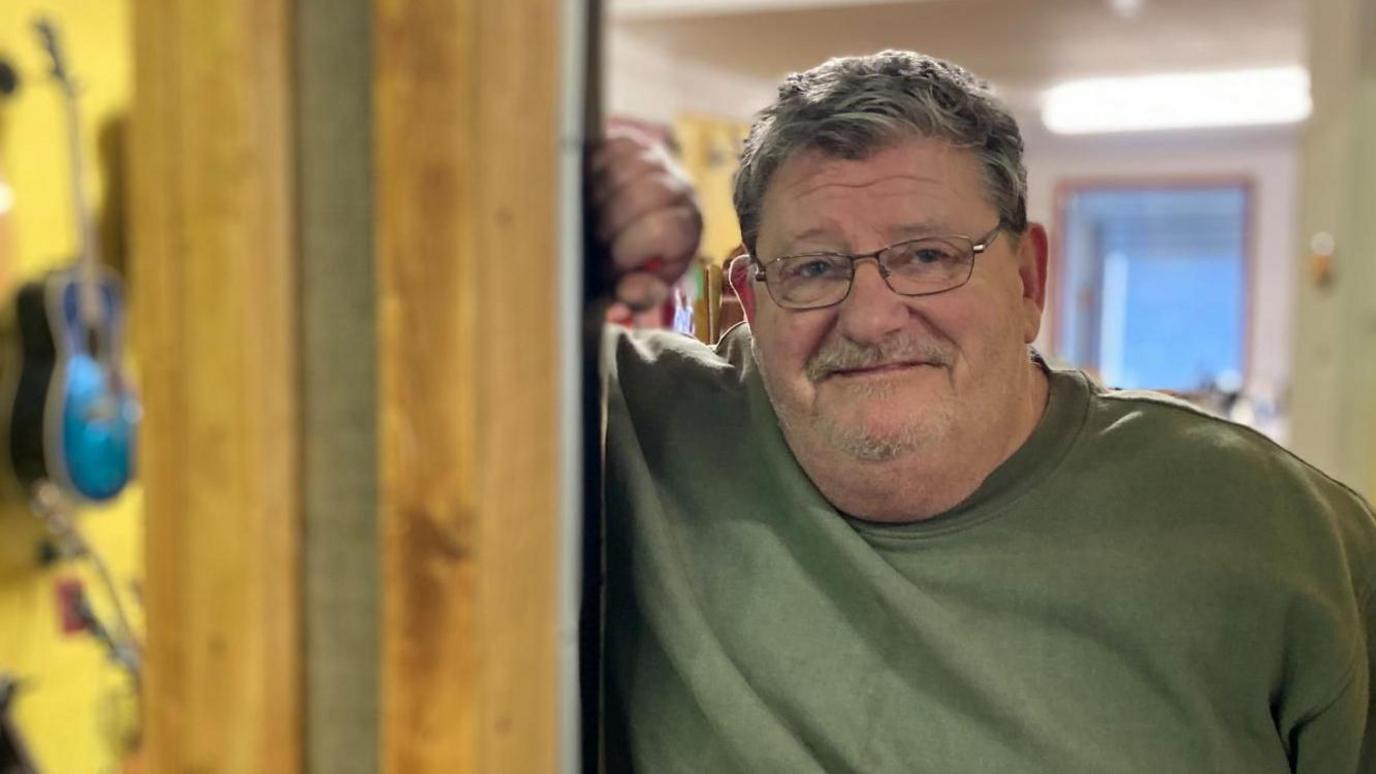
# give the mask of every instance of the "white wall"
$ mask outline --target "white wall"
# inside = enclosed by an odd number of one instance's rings
[[[745,120],[770,100],[775,92],[775,83],[740,76],[729,71],[679,57],[660,43],[637,34],[629,25],[613,23],[609,27],[606,39],[606,98],[608,115],[627,117],[669,125],[676,116],[687,114],[706,114]]]

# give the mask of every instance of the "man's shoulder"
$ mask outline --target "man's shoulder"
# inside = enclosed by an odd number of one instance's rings
[[[632,330],[609,324],[603,331],[604,361],[611,374],[616,377],[627,375],[637,378],[652,378],[657,381],[681,379],[738,380],[749,365],[751,359],[748,328],[738,326],[727,332],[715,346],[708,345],[691,336],[667,330]]]
[[[1185,483],[1204,481],[1218,490],[1233,493],[1240,499],[1285,510],[1304,504],[1342,513],[1368,527],[1374,523],[1371,507],[1362,496],[1265,434],[1249,426],[1217,416],[1175,396],[1147,390],[1113,390],[1095,387],[1091,399],[1089,430],[1099,450],[1125,451],[1135,469],[1165,471],[1165,479]]]
[[[1185,448],[1198,447],[1202,452],[1211,449],[1268,456],[1277,454],[1292,456],[1273,440],[1253,428],[1219,416],[1175,395],[1153,390],[1107,388],[1090,381],[1089,425],[1099,437],[1128,440],[1138,444],[1157,442]]]
[[[1104,388],[1096,385],[1091,388],[1089,427],[1098,439],[1132,446],[1144,453],[1158,453],[1168,450],[1178,457],[1209,457],[1221,463],[1231,460],[1255,465],[1262,462],[1289,468],[1309,474],[1317,470],[1273,439],[1253,428],[1207,411],[1177,396],[1152,390]]]
[[[719,414],[745,408],[747,379],[754,367],[748,330],[731,329],[715,347],[689,336],[664,330],[630,330],[608,325],[604,333],[602,362],[604,383],[612,400],[624,405],[640,423],[663,424],[670,414],[680,417],[705,412]]]

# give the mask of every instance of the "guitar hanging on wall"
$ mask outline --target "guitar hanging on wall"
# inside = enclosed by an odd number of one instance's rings
[[[88,501],[105,501],[117,495],[132,478],[139,405],[121,369],[124,314],[122,285],[116,275],[99,263],[95,225],[83,194],[84,169],[76,88],[70,76],[55,26],[42,19],[34,26],[50,59],[52,76],[64,95],[71,160],[71,189],[80,252],[74,264],[21,285],[7,311],[10,354],[3,366],[3,403],[4,443],[12,472],[28,495],[41,481],[50,481],[66,493]]]

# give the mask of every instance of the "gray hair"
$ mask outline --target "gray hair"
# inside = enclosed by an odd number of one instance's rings
[[[862,159],[908,137],[919,136],[945,140],[958,147],[971,149],[983,167],[990,201],[998,211],[1001,224],[1015,235],[1026,231],[1026,170],[1022,160],[1023,142],[1015,119],[986,83],[958,65],[913,52],[888,50],[871,55],[831,59],[815,68],[788,76],[779,88],[777,100],[758,114],[743,150],[734,182],[734,203],[746,249],[754,256],[765,192],[776,170],[798,151],[814,149],[839,158]]]

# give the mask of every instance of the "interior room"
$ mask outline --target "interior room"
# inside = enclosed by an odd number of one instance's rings
[[[635,336],[658,328],[724,353],[730,331],[797,311],[778,301],[767,249],[742,232],[735,198],[754,123],[787,78],[833,59],[901,49],[951,61],[971,70],[1021,127],[1026,219],[1043,229],[1045,270],[1031,350],[1046,373],[1083,373],[1086,389],[1163,401],[1235,432],[1366,510],[1336,552],[1366,572],[1376,470],[1376,0],[425,0],[104,0],[6,0],[0,7],[0,393],[3,403],[0,503],[0,774],[180,772],[551,772],[655,770],[649,742],[608,733],[623,689],[610,632],[618,606],[615,424],[638,407],[605,394]],[[637,138],[690,189],[701,240],[663,296],[636,308],[620,295],[623,255],[596,220],[605,201],[591,154],[618,131]],[[834,304],[847,315],[868,258],[914,315],[940,302],[895,287],[890,246],[829,241],[801,257],[825,253],[847,272]],[[790,445],[797,442],[763,362],[761,333],[746,348]],[[1274,729],[1280,769],[1319,774],[1283,730]],[[815,771],[896,770],[857,759],[816,754]],[[966,279],[989,270],[971,234]],[[1359,592],[1332,617],[1373,615]],[[864,525],[811,475],[844,523]],[[1012,233],[991,251],[1035,249]],[[1285,631],[1323,626],[1297,611]],[[740,771],[813,771],[743,762]],[[1218,493],[1257,488],[1219,477]],[[807,727],[783,722],[808,747]],[[1294,556],[1323,552],[1294,541]]]

